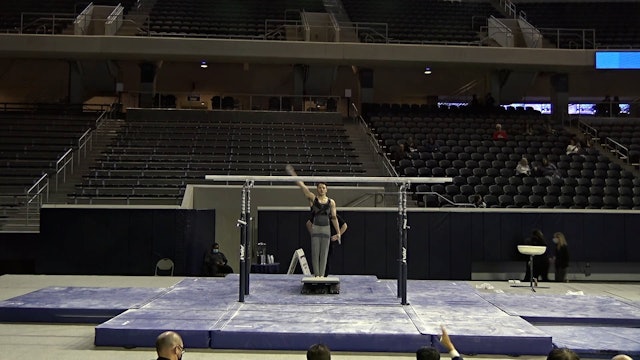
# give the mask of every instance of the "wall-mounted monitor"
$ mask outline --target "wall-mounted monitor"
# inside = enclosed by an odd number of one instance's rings
[[[596,51],[595,56],[595,65],[596,69],[614,69],[619,70],[640,69],[640,51]]]

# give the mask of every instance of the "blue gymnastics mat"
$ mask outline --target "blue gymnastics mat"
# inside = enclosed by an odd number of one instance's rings
[[[61,323],[102,323],[127,310],[138,308],[151,301],[164,293],[167,289],[141,288],[109,288],[87,287],[48,287],[30,293],[0,302],[0,322],[38,322]]]
[[[253,350],[303,350],[313,343],[324,342],[335,351],[396,352],[413,353],[419,346],[436,344],[441,325],[446,326],[457,348],[464,354],[544,355],[554,346],[570,346],[583,355],[597,354],[625,348],[629,354],[637,354],[637,327],[632,326],[639,318],[638,304],[620,301],[606,296],[574,296],[539,294],[513,294],[479,291],[465,282],[445,281],[409,281],[407,285],[409,305],[401,305],[397,293],[397,281],[380,280],[372,276],[341,276],[340,294],[302,295],[301,275],[251,274],[250,292],[242,303],[238,302],[238,276],[232,274],[224,278],[186,278],[169,288],[75,288],[52,287],[0,302],[0,321],[77,322],[103,322],[94,329],[96,346],[153,347],[156,336],[166,330],[177,330],[183,337],[186,347]]]
[[[573,324],[599,325],[603,326],[614,325],[633,327],[640,327],[640,307],[637,303],[625,302],[606,296],[562,295],[534,294],[482,294],[483,298],[510,315],[519,316],[532,323]]]
[[[582,356],[589,357],[601,357],[610,358],[618,354],[625,354],[635,358],[640,357],[640,328],[626,327],[598,326],[581,326],[559,325],[546,325],[542,326],[538,326],[541,330],[553,336],[555,347],[566,347],[572,349]]]

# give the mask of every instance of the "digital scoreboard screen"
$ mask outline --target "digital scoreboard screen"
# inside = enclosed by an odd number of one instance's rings
[[[614,69],[619,70],[640,69],[640,51],[596,51],[595,56],[595,65],[596,69]]]

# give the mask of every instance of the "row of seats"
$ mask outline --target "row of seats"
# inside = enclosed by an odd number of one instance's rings
[[[449,43],[453,42],[470,43],[478,43],[480,39],[476,29],[472,29],[472,18],[477,17],[487,18],[492,15],[500,17],[499,11],[488,2],[465,1],[461,2],[435,1],[403,3],[390,3],[383,0],[343,0],[343,5],[351,20],[355,22],[372,23],[388,23],[388,40],[406,43]],[[368,38],[361,38],[363,42],[373,40]]]
[[[322,0],[272,0],[267,3],[256,0],[234,1],[184,0],[180,1],[166,0],[158,0],[151,11],[149,27],[153,35],[167,35],[217,37],[236,37],[262,39],[265,35],[265,20],[291,20],[294,11],[325,12]],[[296,14],[296,21],[300,17]]]
[[[398,150],[398,145],[414,142],[415,151],[407,153],[405,158],[394,160],[397,172],[402,176],[413,177],[452,177],[453,183],[445,185],[416,186],[414,199],[428,206],[444,206],[459,202],[467,203],[470,196],[478,194],[496,198],[495,207],[565,207],[632,208],[632,198],[640,195],[640,188],[636,190],[634,175],[592,148],[584,149],[581,154],[566,155],[566,147],[569,142],[569,134],[559,126],[553,127],[548,118],[538,115],[511,116],[500,120],[508,131],[514,128],[519,130],[530,129],[537,130],[537,136],[521,133],[509,135],[510,140],[491,140],[491,133],[496,121],[495,117],[458,117],[442,114],[437,119],[433,117],[402,117],[387,109],[384,121],[377,116],[375,127],[370,120],[372,130],[389,156]],[[515,170],[517,163],[523,158],[527,158],[533,170],[545,159],[556,165],[555,175],[546,177],[518,176]],[[553,203],[552,199],[562,196],[577,200],[577,204]],[[424,196],[425,192],[438,193],[432,195]],[[545,196],[551,196],[548,202],[544,203]],[[399,124],[405,128],[392,127]],[[610,197],[616,197],[615,203]],[[390,133],[391,129],[399,132]]]
[[[342,176],[360,174],[364,171],[347,136],[343,125],[320,125],[292,120],[254,123],[248,122],[241,123],[196,120],[156,121],[152,119],[129,120],[118,132],[108,149],[104,151],[90,171],[76,187],[76,192],[69,194],[71,202],[92,202],[98,199],[143,199],[147,197],[155,199],[166,199],[168,203],[175,203],[187,183],[204,183],[204,175],[285,175],[285,164],[296,163],[300,175],[338,175]]]

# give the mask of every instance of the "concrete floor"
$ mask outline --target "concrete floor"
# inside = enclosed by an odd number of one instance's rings
[[[68,360],[79,359],[156,359],[155,351],[151,348],[142,348],[130,349],[97,347],[93,346],[94,332],[94,325],[74,324],[22,324],[0,323],[0,358]],[[55,276],[33,275],[2,275],[0,279],[0,300],[4,300],[50,286],[125,287],[168,287],[183,279],[182,277],[130,277],[108,276]],[[577,283],[550,284],[548,289],[540,289],[538,293],[545,294],[563,294],[580,291],[589,295],[606,295],[630,301],[640,301],[640,283]],[[237,351],[206,349],[188,349],[184,359],[206,359],[221,358],[238,360],[305,359],[305,352],[246,351]],[[416,355],[408,353],[334,353],[332,359],[374,359],[378,360],[399,359],[414,359]],[[493,292],[500,291],[517,293],[530,292],[528,288],[513,288],[508,282],[474,281],[467,282],[481,291]],[[511,357],[505,356],[486,355],[488,356],[464,356],[468,359],[506,359]],[[520,360],[541,360],[545,357],[521,356]]]

